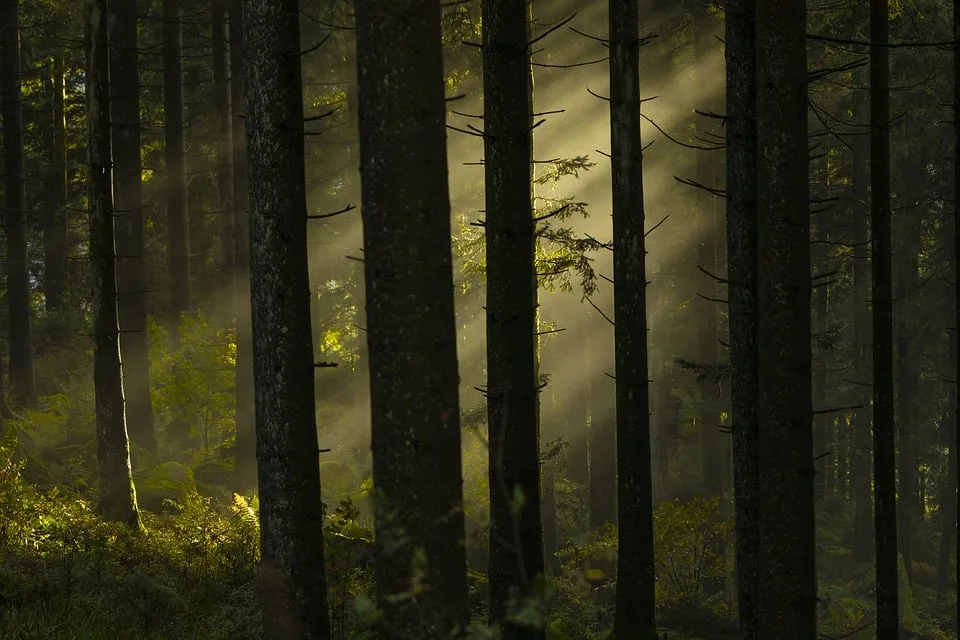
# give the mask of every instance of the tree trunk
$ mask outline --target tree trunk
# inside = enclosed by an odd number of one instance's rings
[[[6,239],[5,271],[7,276],[6,294],[9,318],[10,395],[15,403],[33,406],[37,399],[34,377],[34,366],[31,321],[31,295],[29,280],[26,229],[26,203],[24,187],[25,176],[23,152],[19,26],[18,4],[16,0],[3,0],[0,6],[0,37],[2,48],[2,68],[0,72],[0,90],[2,97],[3,142],[5,181],[4,235]]]
[[[757,86],[758,184],[764,187],[758,190],[758,279],[759,425],[760,490],[759,495],[759,638],[811,639],[817,636],[812,415],[809,222],[808,201],[807,90],[805,19],[805,1],[772,0],[757,4]]]
[[[953,69],[954,77],[953,116],[955,152],[954,163],[954,269],[953,278],[954,282],[955,304],[953,357],[955,388],[954,409],[953,416],[954,424],[953,443],[955,464],[954,468],[955,504],[953,509],[955,524],[954,538],[957,551],[955,567],[955,588],[958,594],[956,599],[955,628],[960,630],[960,475],[957,471],[960,458],[960,410],[957,406],[960,401],[960,354],[956,353],[960,346],[960,338],[955,337],[960,328],[960,44],[953,47]],[[960,43],[960,3],[955,1],[953,8],[953,35],[955,43]]]
[[[618,539],[616,605],[612,638],[636,640],[656,640],[654,540],[652,494],[645,254],[645,220],[640,122],[639,63],[639,12],[637,0],[609,0],[611,163],[612,178],[614,305],[617,459]]]
[[[173,344],[178,344],[180,319],[181,314],[191,309],[189,226],[186,201],[185,153],[183,120],[184,108],[182,81],[182,37],[180,21],[180,0],[162,0],[163,36],[163,97],[168,241],[168,258],[170,305],[168,312],[169,333]]]
[[[233,158],[230,101],[230,79],[227,73],[229,63],[227,26],[226,22],[227,0],[211,0],[211,34],[213,65],[212,101],[214,106],[217,130],[217,177],[218,215],[221,222],[219,226],[221,242],[221,265],[223,282],[228,293],[228,308],[233,305],[232,290],[236,253],[233,210],[233,185],[232,166]]]
[[[89,182],[90,255],[92,263],[95,407],[100,490],[98,508],[106,519],[139,528],[139,515],[132,475],[124,408],[124,396],[118,324],[116,276],[116,258],[111,176],[110,99],[107,0],[88,0],[86,7],[90,30],[90,38],[87,95],[87,118],[90,165]]]
[[[250,183],[251,290],[258,470],[261,511],[262,597],[264,609],[264,637],[268,640],[329,640],[330,634],[325,575],[315,403],[313,350],[309,298],[299,23],[299,7],[295,0],[270,3],[248,0],[244,2],[244,40],[253,44],[245,55],[247,142]]]
[[[885,45],[888,40],[888,0],[870,0],[870,42],[877,44],[870,49],[870,164],[871,186],[871,238],[873,358],[873,455],[876,580],[876,640],[897,640],[899,633],[896,480],[896,460],[893,375],[892,256],[890,202],[889,105],[889,51]]]
[[[356,21],[361,176],[368,347],[369,355],[374,485],[382,499],[375,520],[379,551],[375,566],[377,602],[383,613],[379,626],[385,639],[464,636],[470,615],[466,578],[457,361],[448,189],[440,5],[412,0],[372,0],[357,4]],[[422,580],[425,590],[411,598],[418,580]]]
[[[727,14],[725,35],[727,136],[726,185],[727,194],[726,217],[727,266],[731,376],[731,413],[735,510],[735,546],[739,623],[743,640],[758,640],[759,590],[759,471],[758,450],[759,427],[757,407],[759,388],[757,329],[757,131],[756,114],[755,3],[751,0],[727,0]]]
[[[872,457],[870,441],[871,434],[870,417],[871,413],[870,378],[872,355],[870,344],[871,334],[868,307],[870,292],[870,267],[867,206],[868,199],[869,161],[867,141],[861,136],[853,140],[853,240],[854,246],[853,289],[853,340],[855,347],[854,365],[857,403],[860,407],[855,411],[851,423],[853,435],[850,482],[854,497],[855,507],[852,555],[858,562],[869,562],[873,553],[873,517],[870,468]],[[863,92],[856,92],[854,98],[854,111],[858,122],[863,122],[866,103]],[[854,74],[862,82],[865,74]]]
[[[110,0],[111,22],[111,41],[112,129],[115,172],[114,188],[116,220],[115,225],[119,268],[117,273],[118,307],[128,428],[132,443],[154,457],[158,453],[151,396],[149,369],[149,337],[147,331],[147,311],[144,245],[144,218],[141,195],[140,120],[139,83],[137,56],[137,9],[135,0]]]
[[[66,210],[67,186],[64,99],[64,53],[56,51],[51,72],[45,76],[45,90],[50,99],[46,114],[49,119],[44,131],[46,151],[49,155],[47,169],[44,179],[44,199],[43,241],[44,255],[43,289],[46,312],[56,312],[64,307],[68,287],[67,268],[67,217]]]
[[[250,299],[250,250],[246,146],[246,129],[244,117],[244,48],[242,14],[242,0],[229,0],[230,68],[230,96],[233,151],[233,208],[232,215],[234,226],[235,266],[233,270],[233,294],[236,329],[236,483],[241,490],[255,488],[257,475],[256,450],[256,433],[254,415],[253,350]]]
[[[490,507],[490,622],[501,624],[504,640],[543,638],[543,629],[526,628],[506,620],[511,589],[529,596],[543,572],[543,544],[541,523],[537,381],[535,345],[537,285],[534,264],[535,229],[531,198],[531,107],[527,3],[523,0],[491,0],[482,4],[483,50],[485,190],[486,207],[488,422]]]

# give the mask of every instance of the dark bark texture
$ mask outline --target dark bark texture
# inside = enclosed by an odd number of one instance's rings
[[[758,502],[759,482],[758,440],[759,436],[757,404],[759,383],[757,333],[757,196],[756,115],[755,4],[752,0],[728,0],[725,37],[727,128],[726,187],[727,193],[726,222],[731,378],[731,413],[735,510],[735,545],[739,622],[743,640],[758,640],[759,570],[758,562],[759,522]]]
[[[758,207],[758,277],[759,425],[760,490],[759,495],[759,597],[758,638],[809,640],[817,636],[813,467],[809,229],[808,192],[807,85],[805,23],[805,1],[771,0],[757,3],[757,143]]]
[[[501,623],[504,640],[543,638],[543,629],[526,629],[505,620],[512,589],[528,594],[543,572],[543,550],[540,501],[538,410],[535,341],[537,287],[534,266],[535,232],[531,196],[531,106],[528,51],[527,4],[524,0],[489,0],[483,4],[483,56],[487,290],[487,383],[490,504],[490,621]]]
[[[158,452],[151,396],[149,370],[149,337],[147,331],[147,286],[145,276],[144,233],[144,216],[141,193],[140,123],[139,82],[137,56],[137,8],[135,0],[109,0],[111,15],[110,25],[111,105],[114,164],[115,229],[119,268],[117,274],[118,307],[128,429],[132,443],[153,456]]]
[[[373,479],[379,501],[375,518],[378,553],[375,563],[377,602],[384,615],[379,624],[381,637],[392,640],[465,636],[469,616],[464,535],[458,371],[451,252],[440,5],[413,0],[370,0],[357,4],[356,19],[361,184],[372,431]]]
[[[5,200],[3,223],[3,231],[6,241],[6,255],[4,259],[7,286],[6,293],[9,318],[9,387],[11,399],[18,404],[34,405],[37,399],[34,378],[34,365],[31,320],[31,307],[28,266],[26,216],[27,207],[24,188],[25,181],[23,148],[20,62],[19,17],[17,0],[4,0],[0,6],[0,65],[0,91],[2,95],[3,146],[5,178],[4,189]]]
[[[651,464],[649,383],[647,341],[645,246],[645,219],[640,122],[639,64],[639,13],[637,0],[609,0],[611,162],[613,225],[614,320],[616,383],[618,538],[616,605],[612,638],[627,640],[656,640],[654,542]]]
[[[870,50],[870,137],[871,237],[873,360],[873,437],[874,527],[877,609],[876,640],[895,640],[899,637],[898,556],[896,488],[896,439],[894,413],[892,283],[892,242],[890,200],[889,54],[887,46],[874,46]],[[882,45],[888,42],[888,0],[870,0],[870,41]]]
[[[244,0],[244,20],[247,142],[250,194],[251,280],[257,459],[260,499],[262,595],[264,610],[264,637],[268,640],[330,640],[330,631],[325,577],[320,484],[315,409],[314,369],[309,296],[299,22],[299,8],[296,0],[261,1]]]
[[[139,516],[131,469],[128,438],[125,419],[117,305],[115,236],[111,178],[111,153],[109,63],[107,24],[107,0],[88,0],[87,9],[90,31],[87,95],[87,122],[90,166],[89,181],[89,238],[93,288],[92,295],[93,307],[95,407],[99,474],[99,509],[106,519],[126,523],[133,527],[139,527]]]

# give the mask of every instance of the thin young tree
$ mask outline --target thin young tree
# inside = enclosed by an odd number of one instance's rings
[[[759,378],[757,341],[757,167],[755,21],[755,0],[727,0],[725,29],[726,97],[727,116],[726,127],[726,231],[731,377],[731,413],[735,510],[735,550],[739,624],[743,640],[758,640],[759,567],[758,524],[759,470],[758,449],[759,427],[757,408]]]
[[[612,639],[656,640],[654,538],[651,463],[645,253],[645,218],[640,120],[639,65],[640,36],[638,0],[609,0],[609,12],[611,160],[613,226],[614,316],[616,389],[618,540],[616,605]]]
[[[808,640],[817,636],[812,411],[810,270],[808,188],[806,5],[803,0],[764,0],[757,3],[757,184],[764,187],[757,190],[757,304],[757,346],[759,354],[758,419],[763,428],[759,432],[759,600],[757,633],[760,638]]]
[[[876,636],[878,640],[896,640],[899,636],[898,558],[896,487],[896,445],[893,370],[894,365],[892,296],[892,243],[890,191],[889,69],[888,31],[888,0],[870,0],[870,106],[871,261],[872,275],[873,387],[873,439],[874,525],[876,588]]]
[[[86,6],[90,38],[87,89],[87,128],[90,166],[89,177],[89,247],[92,270],[92,304],[93,312],[95,413],[99,475],[99,509],[107,520],[124,522],[133,527],[139,527],[139,515],[131,468],[128,436],[126,427],[117,304],[115,235],[112,178],[107,0],[87,0]]]
[[[29,282],[28,259],[23,134],[23,117],[21,100],[20,39],[18,0],[3,0],[0,4],[0,89],[2,93],[3,151],[5,178],[4,186],[5,204],[3,214],[3,229],[6,242],[6,254],[4,262],[9,329],[9,383],[10,394],[15,403],[33,405],[37,399],[34,375],[34,360],[31,321],[31,294]]]
[[[543,638],[544,631],[507,620],[508,604],[514,591],[528,596],[542,576],[544,568],[540,497],[540,484],[536,334],[537,286],[534,263],[535,227],[532,202],[531,171],[532,154],[531,103],[527,0],[487,0],[482,6],[483,48],[486,267],[487,373],[490,514],[489,615],[491,623],[500,623],[504,640]]]
[[[330,640],[324,559],[321,493],[316,422],[313,350],[309,298],[299,16],[298,0],[245,0],[243,6],[245,51],[247,162],[249,166],[251,286],[257,456],[260,499],[262,595],[264,614],[264,637],[270,640]]]
[[[109,0],[111,49],[110,58],[112,137],[114,160],[114,188],[116,223],[115,227],[119,269],[117,273],[118,304],[124,377],[127,422],[132,443],[152,455],[156,454],[157,446],[149,376],[149,337],[147,331],[147,290],[145,272],[144,216],[141,192],[140,122],[139,80],[137,56],[137,6],[135,0]]]
[[[380,623],[383,638],[443,638],[463,636],[469,619],[464,533],[458,374],[448,186],[440,4],[413,0],[367,0],[356,5],[357,64],[366,315],[372,426],[373,480],[379,501],[374,522],[379,551],[375,563],[377,602],[384,615]]]

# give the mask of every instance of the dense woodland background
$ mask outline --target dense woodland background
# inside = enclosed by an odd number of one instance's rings
[[[940,0],[537,1],[293,0],[0,0],[4,273],[0,319],[0,637],[13,639],[154,638],[347,638],[668,639],[957,638],[957,445],[958,135],[960,125],[960,7]]]

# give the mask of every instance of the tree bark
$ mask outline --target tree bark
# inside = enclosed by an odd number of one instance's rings
[[[230,47],[230,93],[233,163],[232,172],[234,240],[236,262],[233,271],[233,294],[236,329],[236,482],[240,489],[255,488],[257,475],[256,450],[256,433],[254,415],[253,350],[250,299],[250,254],[249,221],[244,94],[245,90],[242,6],[244,0],[228,0]]]
[[[876,567],[876,640],[897,640],[899,633],[896,468],[893,373],[892,256],[891,217],[890,212],[889,51],[885,45],[888,40],[888,0],[870,0],[870,40],[875,46],[870,47],[870,118],[871,238],[873,358],[873,429],[874,531]]]
[[[649,384],[647,335],[645,219],[640,121],[639,64],[639,9],[637,0],[609,0],[611,168],[612,184],[615,363],[617,451],[618,538],[616,604],[612,638],[639,640],[656,640],[654,542],[651,465]]]
[[[124,395],[120,352],[116,280],[116,260],[111,175],[110,101],[107,0],[88,0],[86,5],[90,31],[90,38],[87,95],[87,118],[90,167],[89,178],[89,236],[93,287],[92,298],[94,313],[94,371],[95,405],[100,490],[98,508],[107,520],[125,523],[134,528],[139,527],[139,515],[131,468],[124,408]]]
[[[955,152],[954,163],[954,283],[955,305],[953,357],[955,386],[953,447],[956,452],[954,456],[954,494],[955,504],[953,509],[955,527],[954,536],[958,559],[955,565],[955,577],[956,591],[960,594],[960,473],[956,470],[960,463],[960,410],[957,406],[960,401],[960,354],[956,353],[960,346],[960,339],[956,336],[960,328],[960,3],[955,1],[953,7],[953,36],[954,40],[953,57],[954,88],[953,103],[953,115]],[[960,595],[956,598],[955,628],[960,629]]]
[[[850,482],[855,504],[852,556],[859,562],[869,562],[873,553],[873,517],[870,468],[872,459],[870,414],[871,396],[869,379],[872,364],[871,331],[868,308],[870,293],[870,266],[867,205],[868,200],[869,162],[868,143],[862,136],[853,140],[853,201],[854,283],[853,340],[855,347],[854,366],[858,409],[854,413],[851,423],[853,435]],[[856,92],[854,98],[854,111],[860,123],[865,119],[866,100],[863,92]],[[865,74],[854,74],[863,82]]]
[[[144,217],[141,194],[140,121],[139,82],[137,58],[137,8],[135,0],[110,0],[112,47],[110,53],[112,135],[115,164],[114,181],[116,241],[119,265],[117,276],[117,301],[119,318],[128,428],[132,443],[152,456],[158,453],[151,396],[149,366],[149,337],[147,331],[147,287],[145,275],[144,236]]]
[[[501,625],[504,640],[544,638],[544,629],[527,628],[506,620],[511,589],[528,596],[543,573],[543,544],[540,505],[540,488],[537,373],[535,349],[537,286],[534,264],[535,229],[531,196],[531,106],[527,3],[523,0],[490,0],[483,4],[483,57],[487,291],[487,386],[490,502],[490,621]]]
[[[64,54],[58,50],[54,55],[52,70],[45,77],[45,89],[49,99],[46,115],[49,119],[44,132],[46,149],[49,154],[47,168],[44,178],[44,205],[43,238],[44,261],[43,284],[45,308],[47,312],[56,312],[64,307],[68,288],[67,267],[67,216],[66,209],[67,189],[64,96]]]
[[[456,327],[454,309],[445,123],[444,73],[442,64],[440,4],[410,0],[371,0],[357,4],[356,22],[363,233],[372,428],[373,480],[380,500],[375,521],[379,552],[375,562],[377,602],[383,613],[379,626],[384,639],[463,637],[469,621],[464,532]],[[417,593],[417,580],[422,580],[424,591]]]
[[[34,363],[31,321],[31,295],[29,281],[26,227],[26,212],[23,131],[21,95],[19,24],[18,4],[16,0],[4,0],[0,6],[0,45],[2,49],[2,68],[0,72],[0,91],[2,95],[3,145],[5,178],[4,234],[6,241],[5,272],[7,276],[6,294],[9,318],[9,381],[10,395],[15,403],[33,406],[37,399],[34,377]]]
[[[268,640],[329,640],[330,634],[325,575],[315,403],[313,348],[310,318],[299,23],[299,8],[296,0],[266,2],[247,0],[243,3],[245,54],[247,145],[250,182],[250,235],[252,316],[258,475],[261,509],[262,598],[264,609],[264,637]]]
[[[731,413],[735,510],[735,546],[739,623],[743,640],[758,640],[759,568],[758,508],[759,484],[758,448],[759,428],[757,405],[759,390],[757,327],[757,148],[756,112],[755,3],[751,0],[728,0],[725,37],[727,128],[726,188],[727,192],[726,222],[731,380]]]
[[[182,83],[182,37],[180,21],[180,0],[162,0],[163,36],[163,96],[167,217],[170,308],[168,310],[168,322],[170,335],[173,345],[178,344],[180,319],[182,313],[190,311],[191,301],[189,227],[186,193],[184,130],[184,107]]]
[[[808,639],[817,636],[811,381],[810,257],[809,246],[806,41],[805,34],[805,1],[771,0],[757,3],[757,88],[758,184],[764,187],[758,190],[758,275],[759,425],[760,490],[759,495],[759,638]]]

